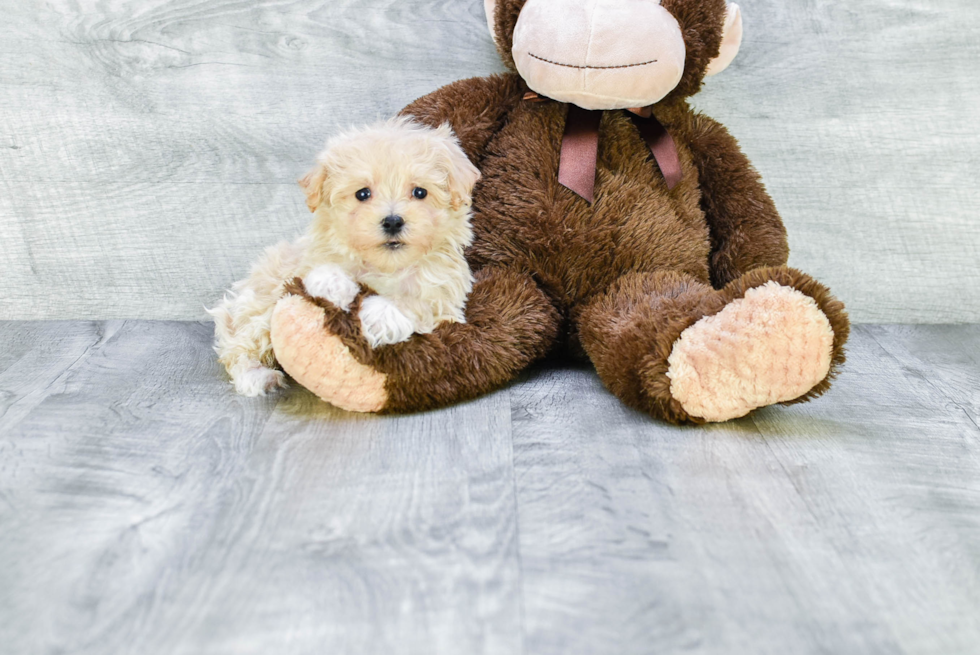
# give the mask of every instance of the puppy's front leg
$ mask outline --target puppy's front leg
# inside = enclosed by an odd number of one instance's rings
[[[339,266],[332,264],[326,264],[313,269],[303,280],[307,292],[312,296],[327,300],[345,312],[349,310],[350,306],[360,291],[359,285]]]
[[[381,296],[371,296],[363,300],[359,314],[362,327],[362,333],[372,348],[403,342],[408,340],[414,332],[414,326],[411,320],[391,301]]]

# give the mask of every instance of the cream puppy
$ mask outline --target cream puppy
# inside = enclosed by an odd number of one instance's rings
[[[300,276],[309,294],[325,299],[347,312],[363,286],[376,293],[363,300],[358,311],[363,333],[372,348],[405,341],[415,333],[429,333],[442,322],[465,322],[463,307],[474,282],[463,253],[472,240],[470,220],[471,193],[481,174],[470,162],[447,125],[434,130],[412,122],[410,118],[397,118],[378,125],[353,130],[329,140],[314,169],[300,181],[314,219],[306,233],[294,242],[283,242],[267,250],[246,279],[236,282],[218,306],[208,312],[215,318],[216,349],[238,392],[253,397],[285,385],[285,375],[277,369],[270,336],[271,316],[287,282]]]

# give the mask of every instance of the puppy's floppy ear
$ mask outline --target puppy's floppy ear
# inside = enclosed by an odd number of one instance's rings
[[[470,204],[470,200],[474,187],[481,177],[481,173],[472,163],[459,144],[449,124],[444,124],[437,130],[444,139],[447,162],[448,185],[451,196],[451,206],[455,212]]]
[[[327,177],[327,169],[323,165],[318,163],[316,167],[309,172],[306,176],[299,180],[299,184],[306,194],[307,204],[311,212],[315,212],[323,201],[323,186]]]

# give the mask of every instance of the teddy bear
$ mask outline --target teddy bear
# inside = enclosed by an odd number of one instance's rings
[[[699,423],[733,420],[767,405],[805,402],[826,392],[842,364],[850,325],[843,304],[811,276],[787,266],[788,246],[784,225],[756,170],[723,125],[693,110],[687,100],[701,89],[704,79],[725,69],[740,49],[743,25],[740,7],[720,0],[485,0],[488,25],[509,73],[458,81],[413,102],[401,112],[428,126],[450,125],[482,178],[473,192],[474,242],[466,254],[476,280],[468,300],[465,323],[446,324],[402,343],[371,349],[358,329],[356,305],[346,312],[306,293],[297,280],[275,307],[271,335],[277,361],[292,378],[334,406],[357,412],[406,413],[448,406],[499,389],[540,358],[555,353],[588,357],[607,389],[631,407],[670,423]]]

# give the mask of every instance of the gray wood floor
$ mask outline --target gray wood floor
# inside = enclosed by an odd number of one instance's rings
[[[400,418],[359,417],[332,410],[301,390],[266,400],[235,397],[210,353],[211,326],[178,322],[0,323],[0,653],[17,654],[508,654],[556,655],[657,653],[742,654],[980,654],[980,326],[944,327],[860,326],[855,331],[847,370],[829,395],[809,405],[772,409],[727,425],[693,429],[665,426],[624,408],[603,389],[590,369],[542,364],[504,392],[447,411]]]

